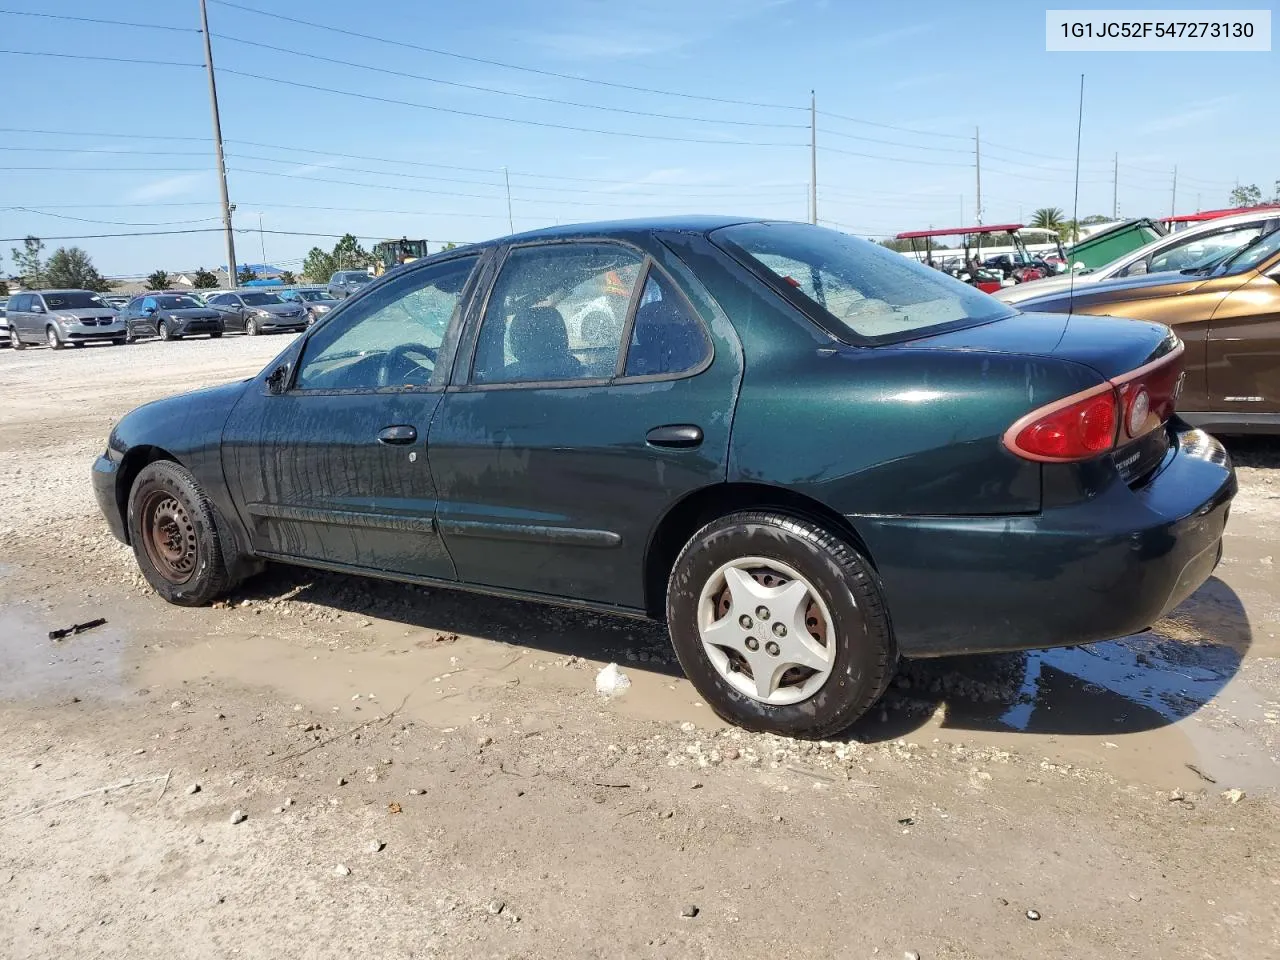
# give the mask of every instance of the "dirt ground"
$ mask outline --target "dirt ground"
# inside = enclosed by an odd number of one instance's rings
[[[253,373],[286,344],[282,336],[209,341],[0,354],[0,797],[0,957],[18,958],[331,957],[777,957],[1068,958],[1130,956],[1206,958],[1280,956],[1280,453],[1280,442],[1233,441],[1241,482],[1218,575],[1153,631],[1094,647],[906,664],[884,703],[843,740],[813,744],[743,733],[718,722],[682,677],[659,627],[564,610],[275,567],[213,609],[167,607],[144,586],[128,549],[111,540],[93,502],[87,471],[115,419],[144,400]],[[594,693],[595,672],[612,660],[633,680],[625,695],[607,702]],[[57,642],[47,631],[101,615],[107,625]]]

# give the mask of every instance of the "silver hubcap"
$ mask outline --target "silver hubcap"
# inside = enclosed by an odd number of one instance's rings
[[[54,329],[51,326],[47,331],[47,340],[50,346],[56,347],[58,343],[58,337]]]
[[[830,675],[834,664],[832,621],[826,605],[814,587],[798,571],[776,560],[747,556],[724,565],[711,576],[702,589],[698,606],[698,627],[705,654],[726,681],[742,694],[771,705],[786,705],[803,701],[819,691]]]

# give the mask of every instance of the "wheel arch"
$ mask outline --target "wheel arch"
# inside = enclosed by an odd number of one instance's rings
[[[864,541],[847,518],[819,501],[786,488],[747,482],[726,482],[701,488],[687,495],[670,507],[656,525],[646,547],[644,562],[644,605],[649,616],[658,620],[665,620],[666,592],[670,572],[680,551],[697,530],[719,517],[744,510],[767,510],[816,523],[846,540],[876,569],[876,564]]]

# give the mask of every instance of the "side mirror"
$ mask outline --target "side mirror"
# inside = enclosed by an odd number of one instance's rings
[[[1072,266],[1072,271],[1081,271],[1086,269],[1086,265],[1082,262],[1076,261]]]
[[[157,308],[153,306],[147,306],[142,309],[143,314],[149,316],[154,314],[157,312]]]
[[[45,308],[42,304],[37,302],[32,304],[30,309],[32,313],[42,314],[46,312]]]
[[[287,385],[289,373],[289,366],[285,364],[281,364],[270,373],[266,380],[267,389],[269,394],[274,395],[280,395],[285,392]]]

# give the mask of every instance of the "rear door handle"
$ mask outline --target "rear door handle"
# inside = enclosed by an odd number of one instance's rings
[[[401,445],[413,443],[417,438],[417,432],[415,427],[411,425],[394,425],[383,428],[378,434],[378,439],[381,443]]]
[[[654,446],[677,448],[696,448],[703,442],[703,432],[699,426],[688,424],[674,424],[656,427],[649,430],[646,436],[647,443]]]

